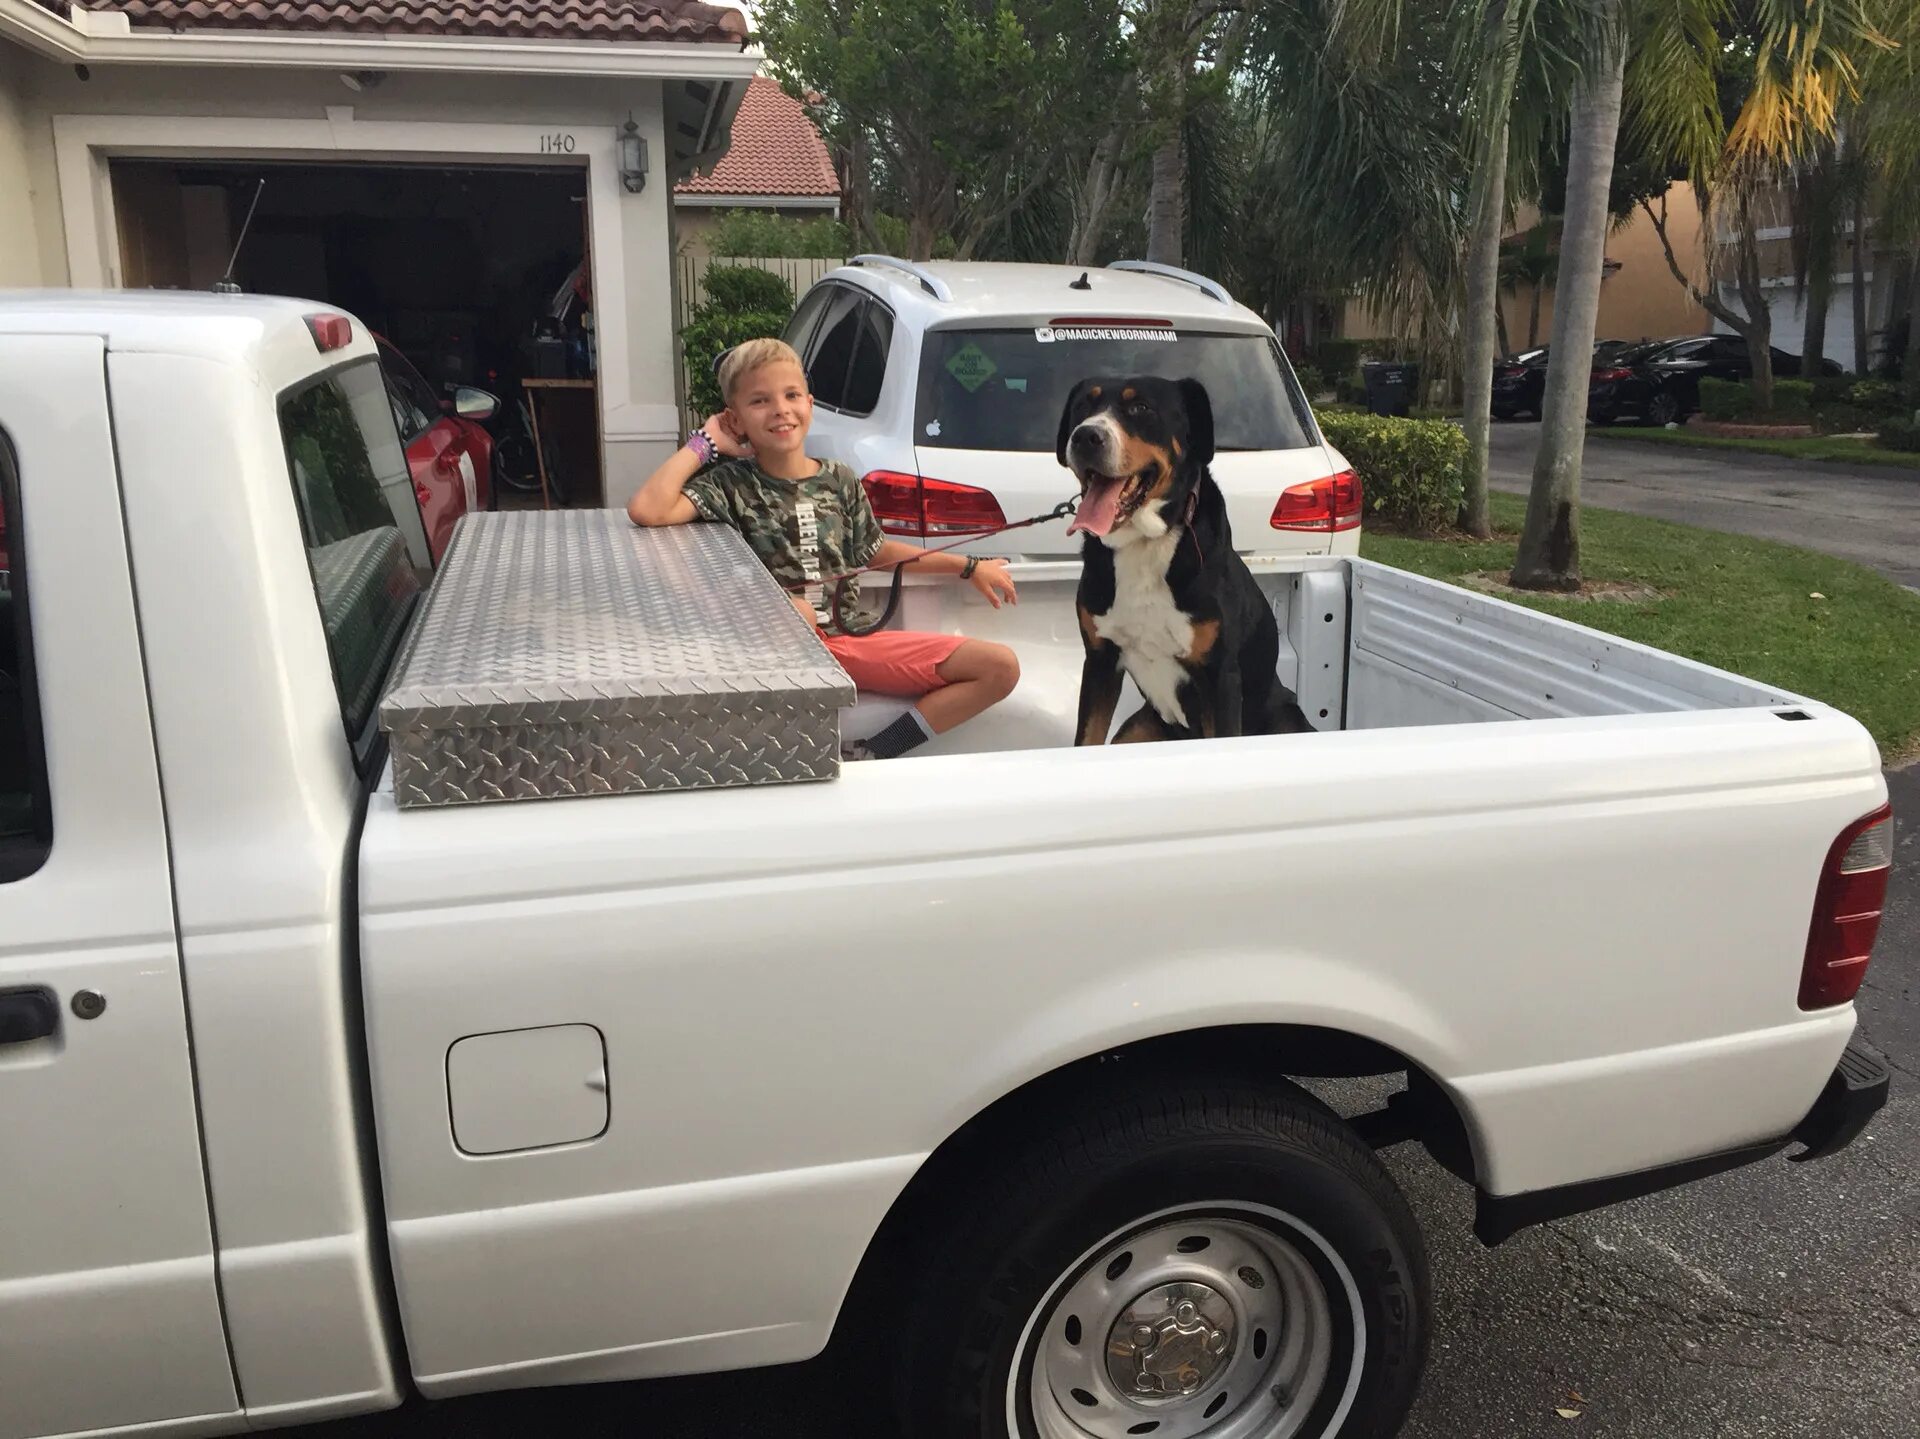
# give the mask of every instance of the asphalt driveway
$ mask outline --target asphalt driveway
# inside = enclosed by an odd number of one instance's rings
[[[1777,1159],[1683,1189],[1526,1232],[1491,1252],[1471,1239],[1469,1193],[1416,1149],[1391,1151],[1388,1162],[1425,1224],[1433,1254],[1438,1324],[1428,1375],[1404,1439],[1529,1439],[1533,1436],[1611,1436],[1615,1439],[1908,1439],[1920,1413],[1920,825],[1920,769],[1890,776],[1896,811],[1909,817],[1899,837],[1889,910],[1860,1005],[1865,1032],[1896,1064],[1892,1100],[1863,1138],[1838,1156],[1805,1167]],[[858,1439],[862,1406],[881,1386],[874,1375],[844,1377],[812,1365],[742,1374],[416,1404],[389,1415],[295,1432],[309,1439],[518,1439],[526,1434],[694,1439]]]
[[[1778,457],[1608,438],[1604,430],[1591,429],[1583,463],[1582,500],[1593,505],[1805,546],[1867,565],[1910,587],[1920,588],[1920,473],[1881,467],[1802,462]],[[1491,483],[1495,489],[1524,494],[1529,488],[1540,429],[1537,422],[1495,423],[1492,433]]]

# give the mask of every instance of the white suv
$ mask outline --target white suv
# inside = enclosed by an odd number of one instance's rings
[[[1054,455],[1059,417],[1071,386],[1088,376],[1144,373],[1200,379],[1210,394],[1217,432],[1213,474],[1226,496],[1236,549],[1250,555],[1356,554],[1361,524],[1361,485],[1343,457],[1325,442],[1271,328],[1211,279],[1168,267],[1128,261],[1104,268],[977,262],[916,262],[865,254],[828,273],[803,295],[783,337],[802,355],[816,403],[809,453],[847,463],[863,478],[881,524],[891,534],[923,540],[983,537],[960,548],[1037,558],[1079,554],[1081,544],[1059,519],[994,540],[986,533],[1006,522],[1048,512],[1077,489]]]

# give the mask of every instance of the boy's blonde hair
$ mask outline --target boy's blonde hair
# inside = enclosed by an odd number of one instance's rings
[[[792,347],[779,338],[759,338],[742,342],[730,350],[723,358],[717,375],[720,391],[730,406],[736,389],[753,371],[773,364],[788,363],[801,368],[801,359]]]

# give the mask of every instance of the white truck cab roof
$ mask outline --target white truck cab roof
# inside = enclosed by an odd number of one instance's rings
[[[233,364],[258,371],[282,384],[316,370],[320,345],[307,323],[310,317],[342,314],[324,303],[277,297],[177,291],[0,291],[0,334],[98,334],[112,352],[166,354]],[[332,363],[377,353],[369,330],[354,319],[348,341],[332,351]]]

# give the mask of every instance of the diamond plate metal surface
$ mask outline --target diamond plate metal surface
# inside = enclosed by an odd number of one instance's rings
[[[474,514],[464,519],[381,707],[381,725],[390,737],[397,803],[414,806],[827,779],[838,773],[838,711],[855,699],[851,682],[736,531],[713,524],[640,530],[614,510]]]

